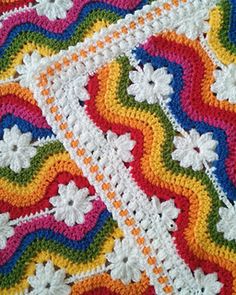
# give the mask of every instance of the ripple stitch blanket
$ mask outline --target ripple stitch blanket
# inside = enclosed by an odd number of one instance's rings
[[[64,295],[75,294],[145,295],[164,294],[197,295],[236,294],[236,50],[236,0],[230,0],[97,0],[0,0],[0,255],[0,294]]]

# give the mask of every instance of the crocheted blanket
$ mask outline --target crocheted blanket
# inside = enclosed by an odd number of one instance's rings
[[[158,294],[203,295],[236,294],[236,115],[236,0],[100,0],[0,0],[0,109],[1,113],[0,130],[0,294],[64,295],[75,294],[147,295]]]

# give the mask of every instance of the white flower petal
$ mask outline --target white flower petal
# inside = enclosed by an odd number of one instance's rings
[[[30,87],[32,83],[32,77],[37,69],[41,61],[41,57],[36,50],[31,55],[27,53],[28,54],[25,54],[22,61],[24,64],[16,67],[16,71],[18,72],[20,78],[20,82],[21,86],[26,87]]]
[[[217,224],[217,229],[218,231],[223,233],[224,234],[224,238],[231,241],[231,240],[235,240],[236,242],[236,203],[234,202],[230,207],[224,208],[226,207],[221,207],[219,210],[220,220]]]
[[[176,149],[177,150],[173,151],[171,155],[173,160],[177,160],[179,161],[184,158],[184,157],[186,153],[184,150]]]
[[[141,71],[139,68],[137,71],[132,71],[129,73],[129,77],[132,82],[132,84],[128,86],[127,91],[128,95],[133,95],[135,100],[139,102],[142,102],[146,100],[149,104],[157,103],[160,99],[164,99],[173,92],[172,86],[168,85],[172,82],[173,76],[167,72],[167,68],[160,68],[155,70],[150,63],[146,63]]]
[[[133,160],[133,157],[131,152],[134,147],[136,142],[133,140],[131,140],[130,134],[127,133],[122,135],[118,136],[114,133],[110,131],[108,131],[107,134],[107,139],[109,143],[119,156],[123,162],[129,162]]]
[[[231,64],[227,66],[226,66],[221,70],[216,70],[214,73],[215,81],[211,86],[211,91],[215,93],[218,100],[228,100],[230,103],[235,104],[236,102],[236,66],[235,64]]]
[[[48,261],[45,266],[41,263],[36,265],[36,274],[32,276],[28,277],[28,281],[32,289],[32,290],[28,293],[32,295],[37,294],[54,295],[60,294],[65,295],[69,295],[70,293],[71,288],[65,282],[65,273],[62,269],[55,271],[55,269],[51,261]]]
[[[136,249],[133,245],[133,241],[126,238],[122,240],[116,240],[114,248],[112,253],[106,254],[106,257],[110,264],[108,267],[111,271],[111,275],[113,279],[120,279],[124,284],[128,284],[132,281],[137,282],[141,279],[141,272],[144,268],[140,261],[138,253]]]
[[[209,27],[208,23],[206,21],[209,17],[207,9],[201,11],[197,14],[194,14],[194,17],[189,17],[190,14],[191,16],[191,11],[185,11],[183,16],[182,14],[182,19],[184,20],[181,25],[177,28],[176,32],[179,34],[184,34],[189,38],[193,40],[195,40],[199,35],[208,31]]]
[[[28,278],[28,281],[31,286],[36,289],[37,287],[38,289],[41,285],[41,283],[39,279],[35,276],[32,276]]]
[[[6,225],[8,223],[9,219],[9,213],[7,212],[8,213],[4,213],[0,214],[0,225]]]
[[[215,151],[216,146],[219,145],[217,141],[212,139],[213,134],[209,132],[201,135],[194,129],[190,129],[189,134],[185,134],[184,136],[175,136],[173,142],[176,149],[172,153],[172,159],[179,161],[181,166],[185,168],[192,167],[193,170],[196,171],[202,170],[206,162],[210,163],[218,159],[218,155]]]
[[[50,198],[50,202],[55,208],[55,219],[59,221],[64,221],[69,226],[73,226],[76,224],[80,224],[84,223],[85,219],[85,215],[92,210],[93,206],[91,202],[93,198],[89,197],[89,190],[86,188],[80,190],[72,180],[66,185],[59,184],[58,195]]]
[[[142,82],[143,80],[143,72],[141,71],[142,72],[138,71],[131,71],[129,74],[129,78],[133,83]]]
[[[140,86],[136,84],[131,84],[129,87],[128,85],[127,92],[129,95],[133,95],[136,96],[140,91]]]
[[[53,2],[49,0],[37,0],[38,5],[35,5],[36,10],[38,15],[44,15],[49,18],[48,19],[52,20],[56,20],[57,18],[62,19],[66,18],[67,12],[73,5],[73,2],[70,0],[56,0]]]
[[[7,239],[14,235],[14,229],[9,223],[9,213],[3,213],[1,214],[0,215],[0,249],[4,249],[5,248],[7,243]]]
[[[216,273],[204,274],[202,270],[199,268],[194,271],[194,275],[197,283],[198,284],[198,288],[199,294],[206,295],[218,295],[223,285],[222,283],[218,282],[218,278]]]
[[[6,237],[1,234],[0,237],[0,250],[4,249],[6,247],[7,241]]]

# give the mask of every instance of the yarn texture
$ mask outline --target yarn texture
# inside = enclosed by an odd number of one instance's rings
[[[0,0],[0,258],[0,294],[63,295],[113,294],[120,295],[144,295],[165,294],[198,295],[236,294],[236,116],[236,0],[114,0]]]

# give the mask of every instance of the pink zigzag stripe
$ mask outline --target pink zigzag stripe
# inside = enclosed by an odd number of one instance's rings
[[[99,1],[83,0],[75,0],[72,8],[68,11],[66,19],[59,19],[54,21],[50,21],[46,16],[38,16],[36,10],[34,10],[18,13],[13,15],[4,21],[2,22],[3,26],[0,30],[0,46],[4,43],[8,35],[13,28],[23,23],[29,22],[33,24],[36,24],[42,28],[55,33],[61,33],[73,22],[77,19],[77,17],[82,9],[86,4],[94,2],[98,2]],[[110,4],[119,8],[124,9],[133,9],[139,4],[140,0],[134,0],[130,1],[122,0],[117,1],[111,0],[104,1],[99,2]]]
[[[69,239],[78,241],[82,239],[96,224],[98,218],[101,213],[105,208],[104,203],[100,200],[95,200],[93,203],[93,208],[90,212],[85,215],[85,223],[77,225],[71,227],[67,226],[64,222],[60,221],[56,221],[54,217],[51,215],[34,219],[28,222],[23,223],[16,227],[15,226],[15,231],[14,236],[8,239],[6,249],[1,250],[0,261],[0,266],[5,264],[11,257],[15,252],[19,246],[22,240],[26,235],[35,231],[39,229],[50,229],[60,234],[62,234]]]

